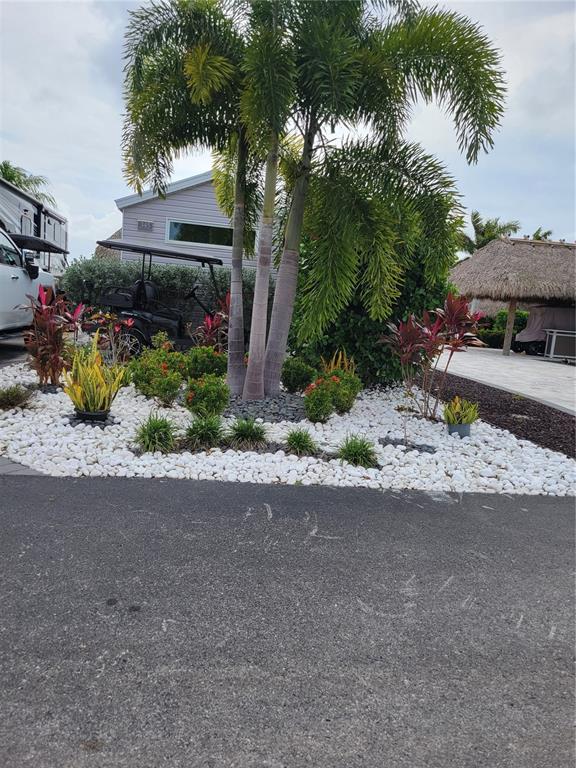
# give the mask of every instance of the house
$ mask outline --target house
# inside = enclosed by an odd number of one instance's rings
[[[0,228],[11,234],[31,235],[39,237],[67,250],[68,235],[66,218],[53,209],[22,190],[3,179],[0,179]],[[67,265],[66,254],[60,254],[34,253],[38,258],[39,266],[50,271],[57,276],[62,274]]]
[[[227,267],[231,264],[232,228],[231,220],[224,215],[218,207],[212,182],[212,172],[204,173],[174,182],[167,186],[165,198],[152,190],[119,198],[115,202],[122,215],[121,239],[127,242],[153,246],[167,247],[189,254],[220,258]],[[139,255],[122,252],[122,260],[140,260]],[[176,265],[182,262],[172,260]],[[170,263],[169,259],[162,262]]]

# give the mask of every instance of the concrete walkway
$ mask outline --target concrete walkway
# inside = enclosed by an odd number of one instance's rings
[[[501,350],[471,348],[466,351],[454,355],[449,369],[450,373],[527,397],[572,414],[576,414],[576,367],[546,360],[540,357],[512,354],[508,357],[503,356]],[[442,369],[449,355],[445,352],[440,362]]]

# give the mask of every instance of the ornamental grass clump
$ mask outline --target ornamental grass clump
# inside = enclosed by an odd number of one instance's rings
[[[214,448],[218,446],[223,440],[224,436],[224,428],[220,416],[215,415],[209,416],[200,416],[195,418],[191,425],[187,429],[185,437],[185,445],[191,450],[198,450]]]
[[[109,411],[113,402],[121,387],[126,383],[127,377],[126,369],[120,365],[105,365],[99,347],[99,332],[95,332],[90,346],[79,348],[75,351],[70,370],[63,370],[64,390],[72,402],[77,412],[90,413],[105,413]]]
[[[32,391],[20,385],[7,386],[9,387],[0,388],[0,410],[7,410],[19,407],[25,407],[28,403],[32,395]]]
[[[318,447],[308,431],[304,429],[294,429],[289,432],[286,438],[286,444],[289,451],[297,456],[314,455],[318,453]]]
[[[185,396],[185,406],[193,413],[204,416],[215,415],[221,415],[229,404],[230,392],[224,378],[213,374],[207,374],[199,379],[190,379]]]
[[[317,376],[317,372],[314,368],[298,357],[288,357],[283,364],[281,376],[281,381],[286,390],[290,393],[295,393],[303,391],[306,387],[314,381]]]
[[[141,451],[146,452],[155,452],[168,453],[175,449],[176,445],[176,429],[174,424],[167,418],[159,416],[156,414],[150,414],[146,421],[141,424],[136,434],[136,442]]]
[[[264,447],[266,443],[266,433],[264,425],[256,422],[252,419],[238,419],[230,426],[228,438],[230,445],[234,448],[241,450],[252,450]]]
[[[374,446],[366,439],[355,435],[351,435],[346,438],[341,445],[338,451],[338,458],[355,466],[361,466],[365,468],[374,468],[378,466],[378,463]]]

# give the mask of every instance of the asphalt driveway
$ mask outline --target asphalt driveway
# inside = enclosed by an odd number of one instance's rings
[[[14,768],[160,768],[481,768],[562,768],[572,766],[574,509],[573,500],[471,495],[465,497],[330,489],[143,480],[2,477],[0,483],[0,764]]]

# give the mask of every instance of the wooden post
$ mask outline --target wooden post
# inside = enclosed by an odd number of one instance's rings
[[[517,303],[517,299],[512,299],[509,304],[503,347],[503,355],[508,356],[510,353],[512,338],[514,327],[516,309]]]

